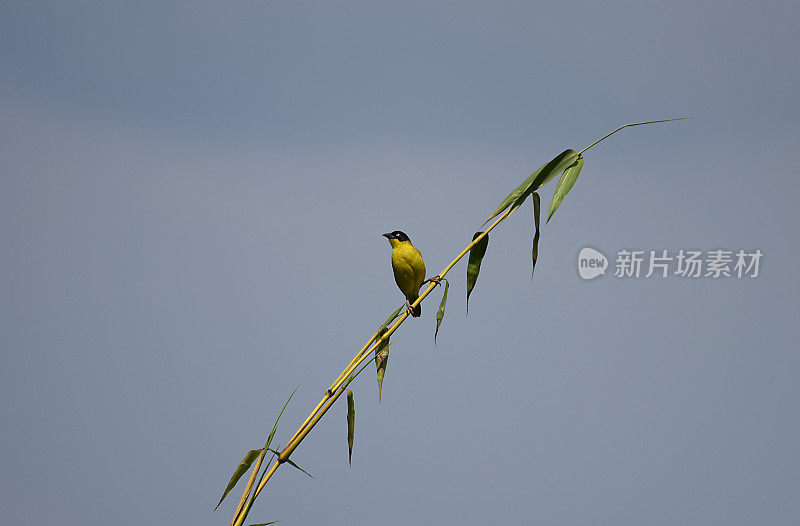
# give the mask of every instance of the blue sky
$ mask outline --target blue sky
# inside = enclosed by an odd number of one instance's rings
[[[564,2],[550,6],[521,2],[267,2],[235,3],[12,2],[0,7],[0,332],[1,506],[7,523],[227,524],[234,501],[210,512],[243,452],[259,446],[286,396],[300,384],[276,437],[283,444],[364,340],[402,300],[392,279],[384,232],[398,228],[408,233],[435,273],[460,251],[496,204],[534,169],[567,147],[580,149],[622,123],[692,114],[693,120],[625,130],[589,151],[578,183],[542,234],[535,280],[529,281],[532,221],[528,205],[495,232],[465,318],[463,264],[455,268],[438,350],[432,345],[437,292],[394,338],[381,404],[371,370],[354,383],[358,426],[352,468],[347,467],[345,407],[336,405],[292,457],[317,477],[282,469],[255,506],[251,522],[359,524],[792,524],[798,514],[798,358],[790,331],[797,318],[798,80],[797,5],[789,2]],[[612,257],[619,249],[761,249],[764,255],[757,279],[616,279],[611,274],[586,283],[576,275],[576,254],[589,245]]]

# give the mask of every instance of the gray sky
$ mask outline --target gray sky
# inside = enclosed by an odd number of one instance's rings
[[[625,122],[691,115],[694,120],[626,130],[589,151],[579,181],[543,234],[535,280],[529,281],[532,222],[529,204],[493,234],[467,319],[464,307],[464,263],[453,271],[448,308],[436,351],[432,334],[439,291],[423,304],[423,318],[405,323],[394,339],[380,406],[372,370],[354,382],[358,418],[352,469],[347,466],[345,407],[337,404],[292,457],[317,479],[283,468],[259,500],[249,522],[281,519],[282,524],[555,524],[560,525],[793,524],[800,513],[798,354],[788,331],[798,320],[798,71],[797,2],[566,2],[535,5],[529,2],[268,2],[237,3],[6,2],[0,10],[0,422],[0,509],[7,524],[227,524],[240,489],[214,514],[212,508],[243,452],[261,445],[280,405],[300,385],[275,438],[282,445],[376,325],[403,300],[393,283],[384,231],[402,228],[423,252],[431,275],[458,253],[493,207],[531,171],[567,147],[578,149]],[[614,257],[619,249],[763,250],[757,279],[619,279],[609,274],[587,283],[576,275],[576,255],[586,245]],[[554,184],[542,192],[546,207]]]

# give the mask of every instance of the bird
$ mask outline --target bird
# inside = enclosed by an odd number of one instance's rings
[[[438,283],[442,280],[438,276],[429,280],[425,280],[426,270],[423,258],[419,250],[413,246],[408,236],[402,231],[396,230],[392,232],[383,234],[388,240],[392,248],[391,263],[396,283],[406,299],[406,307],[412,317],[419,317],[421,313],[421,304],[411,309],[411,304],[419,298],[419,290],[423,283],[431,281]]]

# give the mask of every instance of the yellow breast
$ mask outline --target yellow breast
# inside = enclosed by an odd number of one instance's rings
[[[407,242],[397,242],[394,246],[392,252],[392,266],[396,283],[408,300],[413,301],[418,297],[419,290],[425,278],[426,272],[425,265],[421,253],[411,243]]]

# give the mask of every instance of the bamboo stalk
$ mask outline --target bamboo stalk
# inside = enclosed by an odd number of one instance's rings
[[[239,515],[235,517],[230,526],[241,526],[249,510],[250,505],[252,504],[280,465],[286,461],[294,448],[284,455],[288,447],[288,445],[274,463],[264,475],[261,481],[256,489],[245,510]],[[346,383],[339,388],[325,405],[323,411],[317,414],[306,428],[302,432],[302,437],[298,440],[297,445],[307,435],[324,414],[345,390],[351,381],[361,373],[368,364],[367,362],[360,370],[350,377]]]
[[[621,126],[592,143],[588,146],[581,150],[578,154],[579,155],[610,136],[624,128],[629,127],[650,124],[676,121],[690,119],[693,117],[684,117],[682,118],[678,118],[659,120],[625,124]]]
[[[339,375],[318,404],[301,425],[298,430],[283,449],[277,460],[265,474],[259,485],[256,489],[251,502],[255,499],[277,470],[280,465],[285,462],[322,417],[345,390],[343,385],[354,370],[367,359],[377,346],[388,339],[408,317],[408,311],[402,313],[380,338],[376,338],[380,331],[376,332]],[[440,272],[439,277],[443,277],[479,242],[492,230],[515,211],[515,207],[510,207],[500,216],[481,234],[473,240]],[[436,287],[436,283],[430,283],[418,298],[411,305],[412,309],[420,304]],[[241,526],[247,513],[239,507],[232,522],[232,526]],[[250,490],[251,483],[241,498],[243,503]],[[254,480],[255,470],[250,480]]]
[[[321,400],[304,421],[290,440],[288,445],[296,441],[307,426],[351,372],[363,361],[363,356],[368,355],[384,338],[380,339],[376,344],[370,347],[379,334],[380,330],[374,334],[333,382]],[[490,231],[504,219],[516,210],[510,210],[493,223],[488,229],[469,244],[438,276],[443,278],[461,258],[465,255]],[[625,124],[605,135],[580,151],[579,155],[615,133],[627,127],[689,119],[690,117],[669,119]],[[411,306],[415,307],[435,288],[436,284],[431,284]],[[398,322],[386,337],[390,335],[406,318],[408,314],[403,314]]]
[[[248,514],[252,504],[262,488],[275,472],[282,462],[277,461],[271,465],[263,478],[261,483],[243,510],[238,514],[234,515],[234,519],[232,521],[231,526],[241,526]]]
[[[253,486],[257,474],[260,470],[263,459],[266,453],[267,452],[263,448],[252,469],[252,473],[249,479],[244,492],[239,502],[230,525],[233,526],[237,518],[245,505],[247,498]]]
[[[377,331],[373,335],[336,378],[317,405],[306,418],[278,456],[275,463],[270,465],[248,502],[244,505],[253,486],[255,478],[260,468],[265,452],[260,455],[231,522],[231,526],[241,526],[245,519],[253,502],[281,464],[285,463],[299,445],[345,390],[346,386],[365,368],[366,364],[354,374],[353,373],[372,353],[380,345],[388,339],[408,317],[408,310],[399,315],[398,319],[381,334],[383,327]],[[490,226],[467,245],[437,276],[442,278],[476,245],[491,231],[503,221],[516,211],[518,207],[510,206]],[[688,119],[689,117],[626,124],[605,135],[580,151],[579,155],[615,133],[626,127]],[[412,309],[419,305],[438,285],[432,281],[411,305]]]
[[[378,340],[374,342],[367,352],[359,352],[360,356],[356,356],[349,366],[339,375],[338,380],[333,383],[330,390],[335,390],[335,394],[327,400],[323,399],[321,409],[312,412],[298,431],[282,451],[279,460],[285,461],[335,401],[343,392],[342,385],[352,371],[367,359],[375,348],[390,337],[408,317],[408,312],[404,312],[399,317]],[[480,235],[475,238],[453,261],[444,268],[438,276],[443,277],[482,239],[501,222],[511,215],[515,209],[510,208],[502,215]],[[436,287],[436,283],[431,283],[410,307],[415,308]]]
[[[306,419],[301,425],[299,429],[295,434],[290,441],[294,439],[305,427],[325,403],[332,395],[336,388],[336,384],[342,379],[347,371],[352,370],[352,367],[355,361],[360,358],[362,354],[372,343],[378,335],[380,331],[376,331],[376,332],[351,361],[339,375],[334,382],[328,389],[322,399],[312,411]]]

